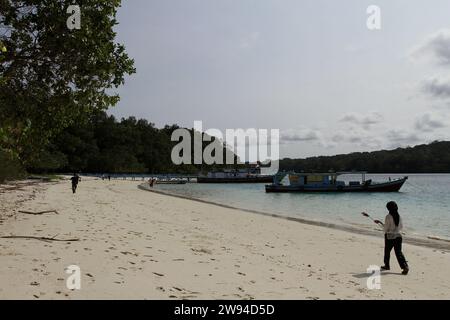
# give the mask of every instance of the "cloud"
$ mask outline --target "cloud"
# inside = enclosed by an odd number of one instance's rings
[[[241,39],[240,46],[241,49],[250,49],[254,47],[257,43],[259,40],[261,35],[260,32],[251,32],[247,34]]]
[[[413,48],[410,52],[410,58],[414,61],[421,60],[425,59],[430,61],[437,65],[450,66],[450,29],[442,29],[426,37],[423,41]]]
[[[384,118],[380,113],[376,112],[370,112],[370,113],[363,115],[365,114],[352,113],[348,113],[341,117],[340,122],[350,123],[361,127],[367,130],[373,125],[375,125],[381,123],[384,119]]]
[[[395,129],[387,132],[386,137],[388,141],[389,146],[392,147],[399,147],[415,145],[423,141],[416,133],[400,129]]]
[[[383,124],[385,119],[383,115],[377,112],[371,112],[367,114],[353,113],[344,114],[339,120],[342,123],[349,124],[333,131],[329,128],[324,128],[320,129],[314,128],[301,127],[297,129],[290,129],[281,131],[280,136],[280,143],[284,145],[294,143],[311,143],[317,146],[328,149],[341,148],[350,148],[353,150],[378,150],[384,148],[393,148],[411,146],[436,140],[443,140],[448,135],[445,131],[450,125],[445,112],[434,111],[420,114],[408,125],[402,127],[396,126],[392,129]]]
[[[448,109],[450,109],[450,101],[446,100],[448,101],[443,100],[445,101],[441,101],[438,103],[432,104],[431,107],[432,109],[437,110],[443,110],[447,112],[448,112]]]
[[[346,45],[343,49],[345,53],[355,53],[361,50],[361,47],[359,47],[353,44],[349,44],[347,45]]]
[[[357,129],[353,128],[345,131],[342,130],[332,136],[331,139],[332,142],[338,144],[346,143],[347,144],[354,144],[360,147],[367,148],[380,148],[382,145],[382,141],[378,138],[371,132],[365,130]]]
[[[291,129],[283,130],[280,135],[280,137],[281,143],[298,142],[307,142],[318,141],[321,139],[321,135],[319,131],[312,129],[304,128],[301,128],[297,129]]]
[[[443,128],[447,127],[447,123],[441,118],[438,119],[437,116],[431,113],[425,113],[417,118],[414,126],[416,130],[418,130],[422,132],[431,132],[436,130],[437,129]]]
[[[439,98],[443,99],[450,98],[450,79],[441,78],[435,77],[424,81],[422,85],[422,91],[430,96],[434,98]]]

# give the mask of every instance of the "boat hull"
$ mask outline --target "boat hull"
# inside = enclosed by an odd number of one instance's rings
[[[182,181],[156,181],[156,184],[185,184],[188,182],[184,180],[180,180]]]
[[[274,181],[272,176],[255,176],[253,177],[244,177],[228,178],[224,178],[202,177],[198,177],[197,180],[198,183],[266,183]]]
[[[371,185],[347,186],[336,186],[332,185],[323,187],[309,186],[301,186],[279,185],[266,185],[265,188],[266,192],[280,193],[295,192],[301,193],[314,192],[398,192],[408,178],[407,176],[402,179],[383,183],[369,184]]]

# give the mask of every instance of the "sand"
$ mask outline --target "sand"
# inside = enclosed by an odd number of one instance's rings
[[[346,231],[301,223],[169,196],[138,189],[139,181],[83,179],[76,194],[72,194],[69,181],[34,185],[13,190],[0,190],[0,236],[29,236],[62,239],[79,239],[79,241],[44,241],[20,238],[0,238],[0,299],[450,299],[450,251],[406,244],[403,250],[411,267],[410,275],[403,276],[392,252],[391,271],[381,274],[381,288],[369,290],[366,283],[369,275],[366,271],[369,265],[382,265],[383,243],[382,234],[376,236],[357,234]],[[64,269],[71,265],[78,265],[81,271],[81,290],[69,290],[66,285],[67,274]],[[20,213],[19,210],[33,212],[51,210],[58,211],[35,215]]]

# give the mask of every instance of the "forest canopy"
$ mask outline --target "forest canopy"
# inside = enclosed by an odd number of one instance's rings
[[[101,173],[196,173],[204,169],[209,170],[224,168],[224,165],[202,165],[186,164],[176,165],[172,162],[171,155],[172,149],[179,142],[171,140],[172,132],[180,127],[176,125],[167,125],[162,128],[156,128],[154,124],[144,119],[138,119],[134,117],[124,118],[119,121],[112,115],[108,115],[104,112],[97,112],[86,121],[80,121],[68,127],[50,141],[45,151],[27,167],[27,171],[36,173],[53,172],[78,172]],[[202,142],[202,150],[211,143],[219,143],[218,147],[224,154],[231,151],[223,146],[222,142],[211,137],[211,142]],[[188,129],[192,138],[194,133],[193,129]],[[192,146],[191,151],[193,152],[194,139],[190,139]],[[195,134],[205,134],[196,132]]]

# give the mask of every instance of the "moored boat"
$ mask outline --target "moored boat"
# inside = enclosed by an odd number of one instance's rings
[[[366,180],[365,177],[366,172],[359,172],[362,176],[362,181],[350,181],[348,184],[343,181],[338,181],[337,177],[344,174],[355,174],[355,172],[316,173],[299,173],[292,172],[288,173],[280,173],[274,176],[273,183],[265,186],[266,192],[277,192],[281,193],[286,192],[398,192],[409,177],[406,176],[400,179],[385,181],[387,182],[374,182],[371,180]],[[281,182],[287,174],[289,177],[289,183],[287,186]]]
[[[273,181],[273,175],[262,175],[259,166],[257,167],[237,170],[233,169],[224,169],[223,171],[215,172],[210,172],[205,176],[197,176],[197,183],[267,183]]]
[[[273,180],[273,176],[266,175],[262,175],[260,176],[256,176],[234,177],[202,177],[198,177],[197,180],[198,183],[265,183],[270,182]]]
[[[170,180],[156,180],[156,184],[186,184],[187,182],[186,180],[174,179]]]

